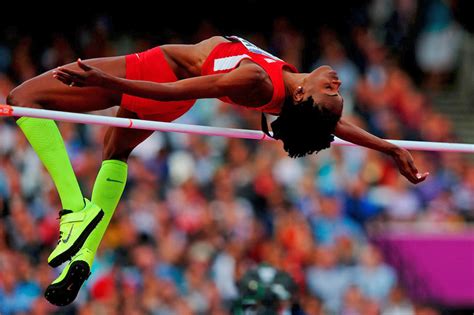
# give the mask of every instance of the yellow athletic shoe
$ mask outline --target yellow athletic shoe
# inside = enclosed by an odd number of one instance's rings
[[[60,216],[60,238],[56,247],[48,258],[48,264],[53,267],[56,267],[68,260],[77,253],[93,230],[104,216],[103,210],[95,204],[84,198],[86,204],[84,209],[80,211],[74,212],[70,210],[61,210],[59,214]]]
[[[58,278],[53,281],[47,288],[44,295],[47,300],[52,304],[58,306],[64,306],[73,302],[77,296],[79,291],[83,284],[88,278],[90,275],[90,270],[93,262],[94,256],[93,252],[86,248],[81,248],[61,273]]]

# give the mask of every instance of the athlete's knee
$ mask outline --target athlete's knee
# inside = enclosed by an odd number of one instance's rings
[[[7,94],[6,102],[8,105],[20,107],[35,107],[37,108],[42,107],[37,103],[35,93],[27,88],[26,88],[23,84],[19,86],[10,91],[8,95]]]
[[[103,155],[103,160],[119,160],[125,162],[127,162],[128,158],[130,155],[131,151],[127,151],[109,150],[111,149],[108,150],[104,148]]]
[[[118,160],[126,162],[128,159],[132,150],[128,148],[121,147],[117,146],[117,144],[107,139],[107,134],[104,143],[104,147],[102,156],[103,160],[112,160],[110,159]]]
[[[9,105],[14,106],[18,106],[18,105],[20,101],[18,95],[17,88],[11,90],[7,96],[6,99],[6,103]]]

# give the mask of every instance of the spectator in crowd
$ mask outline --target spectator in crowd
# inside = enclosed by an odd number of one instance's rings
[[[381,303],[387,300],[389,294],[397,282],[396,275],[394,269],[383,262],[380,251],[375,247],[371,245],[367,245],[361,250],[359,258],[360,262],[354,269],[354,281],[356,285],[362,292],[363,296]]]
[[[358,242],[363,242],[365,238],[364,234],[360,226],[349,217],[344,215],[342,208],[342,203],[340,199],[335,196],[323,196],[320,200],[320,206],[321,204],[320,212],[310,219],[311,221],[314,235],[317,242],[323,245],[330,245],[335,243],[338,238],[345,235],[358,240]]]
[[[338,262],[336,252],[334,246],[321,246],[316,249],[314,260],[314,264],[308,268],[306,280],[310,291],[313,295],[321,299],[325,308],[328,312],[336,314],[341,310],[342,305],[343,295],[350,286],[352,282],[350,269],[344,266],[340,266]]]
[[[453,17],[448,3],[440,0],[432,0],[427,2],[424,12],[424,21],[420,36],[418,38],[416,48],[416,54],[417,62],[426,76],[424,81],[425,85],[433,89],[439,89],[442,83],[446,81],[455,69],[461,41],[461,34],[460,29]]]
[[[384,311],[383,309],[382,315],[414,315],[414,308],[412,304],[408,299],[402,287],[396,284],[391,290],[387,300],[384,306]]]

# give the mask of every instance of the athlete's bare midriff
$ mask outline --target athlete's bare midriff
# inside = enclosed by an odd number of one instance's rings
[[[193,45],[179,45],[174,44],[168,45],[162,45],[161,48],[170,66],[178,78],[179,79],[183,79],[193,77],[200,76],[203,63],[207,58],[213,49],[218,45],[222,43],[229,42],[225,37],[219,36],[215,36]]]

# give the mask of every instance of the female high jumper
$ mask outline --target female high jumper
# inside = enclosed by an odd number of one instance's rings
[[[285,149],[291,157],[301,157],[329,147],[335,136],[347,141],[382,152],[393,158],[401,174],[415,184],[423,181],[429,173],[419,173],[408,151],[372,135],[341,118],[343,99],[338,90],[341,84],[336,72],[328,66],[322,66],[309,73],[300,73],[291,65],[239,37],[226,37],[216,36],[193,45],[163,45],[146,51],[125,56],[93,59],[66,65],[42,74],[25,82],[10,92],[7,101],[8,105],[72,112],[85,112],[104,109],[120,104],[117,117],[171,122],[186,113],[198,98],[215,98],[250,109],[279,116],[271,125],[274,138],[282,140]],[[68,264],[57,279],[48,286],[44,296],[54,305],[66,305],[72,302],[89,274],[96,251],[123,192],[127,176],[127,159],[134,148],[151,135],[153,131],[109,127],[105,135],[102,166],[97,176],[90,201],[83,196],[73,170],[60,133],[54,120],[20,117],[17,123],[50,174],[58,191],[63,209],[59,211],[60,221],[60,240],[47,261],[54,268],[69,260]],[[262,129],[267,132],[266,120],[262,118]]]

